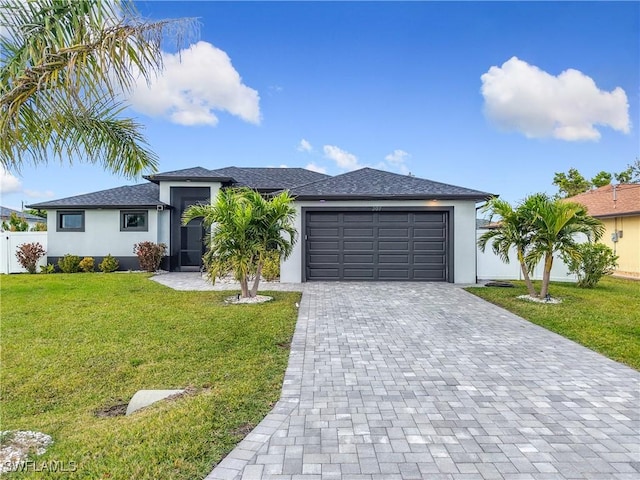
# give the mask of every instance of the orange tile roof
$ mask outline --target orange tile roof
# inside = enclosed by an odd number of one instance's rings
[[[589,215],[596,217],[605,217],[636,214],[640,214],[640,184],[622,184],[618,185],[608,185],[565,199],[569,201],[580,203],[587,207]]]

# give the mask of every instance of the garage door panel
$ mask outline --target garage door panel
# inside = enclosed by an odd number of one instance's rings
[[[378,278],[381,280],[408,280],[410,279],[408,267],[404,268],[383,268],[381,267],[378,272]]]
[[[343,245],[344,251],[363,251],[368,252],[374,250],[374,241],[362,241],[348,240],[344,240]]]
[[[351,254],[345,253],[343,256],[343,262],[345,265],[348,264],[358,263],[371,264],[374,262],[374,254]]]
[[[379,280],[396,280],[447,281],[448,264],[447,245],[447,234],[448,212],[397,211],[323,212],[306,212],[305,243],[307,280],[352,280],[356,281]]]
[[[378,218],[380,223],[383,224],[387,222],[396,222],[405,224],[409,222],[409,213],[401,212],[380,212]]]
[[[415,227],[413,233],[413,237],[417,239],[420,238],[428,238],[445,239],[445,233],[444,228],[419,228]]]
[[[398,227],[394,228],[386,228],[380,227],[378,231],[378,238],[388,238],[386,237],[394,238],[409,238],[410,231],[409,228],[402,228]]]
[[[382,240],[378,242],[379,250],[382,251],[409,251],[409,241],[386,241],[388,240],[382,241]]]
[[[374,268],[350,268],[345,266],[343,270],[343,277],[346,279],[352,279],[352,280],[356,279],[369,280],[373,278],[374,274]]]
[[[414,241],[414,250],[419,252],[426,251],[433,253],[444,253],[446,248],[444,242],[438,241]]]
[[[418,269],[414,269],[413,274],[414,272],[414,279],[418,280],[437,281],[446,281],[446,278],[442,269],[434,270]]]
[[[446,263],[446,259],[444,255],[422,255],[414,254],[413,261],[414,265],[439,265],[444,266]]]
[[[446,213],[440,212],[415,212],[413,215],[414,224],[419,225],[432,223],[441,224],[446,222]]]
[[[359,238],[363,237],[368,238],[375,238],[375,231],[373,227],[367,228],[356,228],[344,227],[343,232],[343,236],[346,238],[351,237],[355,237]]]
[[[323,254],[314,253],[309,255],[309,264],[313,265],[334,264],[339,264],[340,258],[339,254],[335,253],[331,253]]]
[[[329,238],[335,238],[339,236],[339,228],[335,227],[334,228],[322,227],[310,227],[307,234],[309,237],[316,238],[328,237]]]
[[[327,241],[319,240],[309,240],[308,245],[309,251],[313,252],[318,251],[337,251],[339,248],[339,240],[325,240]]]
[[[409,254],[384,254],[380,253],[378,257],[378,262],[381,264],[408,264],[410,259]]]
[[[355,212],[353,213],[346,213],[342,214],[344,223],[355,222],[374,223],[374,213],[370,212]]]

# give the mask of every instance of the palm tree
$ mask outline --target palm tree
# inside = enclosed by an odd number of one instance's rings
[[[497,255],[506,263],[510,262],[509,256],[511,248],[515,248],[516,254],[529,295],[537,296],[530,275],[532,267],[526,260],[527,250],[530,244],[531,232],[529,228],[526,202],[514,209],[509,203],[494,196],[483,208],[484,212],[489,212],[491,220],[496,215],[501,217],[497,227],[488,231],[481,236],[477,242],[483,253],[490,241],[493,252]]]
[[[213,228],[212,234],[208,241],[204,261],[212,281],[231,272],[240,283],[242,298],[253,297],[257,294],[262,267],[267,256],[272,252],[277,252],[280,259],[289,258],[296,240],[296,231],[292,224],[295,216],[295,210],[292,205],[292,198],[286,191],[267,200],[256,191],[249,189],[225,189],[220,191],[214,205],[194,205],[185,210],[182,219],[183,225],[196,218],[202,218],[205,228]],[[253,286],[249,288],[250,278],[254,274]]]
[[[146,169],[156,169],[158,157],[148,149],[139,124],[129,118],[119,117],[126,105],[116,99],[119,94],[131,89],[139,74],[148,81],[162,69],[161,39],[172,30],[183,34],[196,24],[192,19],[145,22],[141,20],[131,0],[1,0],[0,9],[0,164],[8,170],[20,168],[24,163],[43,164],[57,157],[63,162],[82,161],[101,164],[112,172],[134,176]]]
[[[563,201],[559,199],[551,199],[549,196],[538,194],[529,211],[531,215],[530,220],[532,234],[529,251],[527,255],[527,262],[534,265],[538,263],[544,258],[543,279],[539,297],[544,298],[548,294],[551,270],[553,265],[554,253],[559,253],[569,258],[580,260],[580,254],[577,241],[578,234],[585,234],[589,240],[600,240],[605,230],[603,223],[588,215],[585,207],[581,204]]]

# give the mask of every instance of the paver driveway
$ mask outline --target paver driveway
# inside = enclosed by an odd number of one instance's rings
[[[272,413],[206,478],[268,479],[635,479],[640,478],[639,398],[640,374],[447,284],[387,283],[306,283],[282,398]]]

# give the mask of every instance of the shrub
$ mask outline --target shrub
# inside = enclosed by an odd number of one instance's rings
[[[588,242],[579,245],[578,248],[581,258],[577,259],[571,258],[564,256],[563,259],[567,265],[570,272],[576,274],[578,278],[578,286],[584,288],[593,288],[603,276],[612,274],[617,265],[618,256],[616,256],[611,248],[601,243],[592,243]]]
[[[47,231],[47,224],[43,222],[37,222],[31,229],[31,231],[37,232],[40,231]]]
[[[158,244],[148,241],[141,242],[134,245],[134,252],[137,256],[142,270],[149,272],[153,272],[157,271],[163,258],[166,253],[167,245],[163,243]]]
[[[75,273],[79,272],[81,259],[76,255],[66,254],[58,260],[58,266],[60,270],[64,273]]]
[[[262,278],[268,282],[276,280],[280,277],[280,257],[279,252],[270,252],[264,262],[262,269]]]
[[[45,274],[51,274],[55,273],[55,266],[52,264],[48,264],[40,267],[40,273]]]
[[[109,254],[104,257],[102,261],[99,265],[99,269],[104,273],[109,273],[113,272],[117,270],[119,266],[118,260]]]
[[[87,273],[95,271],[94,270],[95,266],[95,262],[93,257],[85,257],[80,261],[79,266],[80,270]]]
[[[16,256],[20,265],[24,268],[31,274],[35,274],[36,272],[38,262],[46,253],[42,245],[37,242],[32,243],[26,243],[19,246],[16,252]]]
[[[9,219],[9,223],[2,222],[2,229],[5,231],[20,232],[24,231],[28,231],[29,227],[27,222],[23,218],[18,216],[15,212],[11,212]]]

